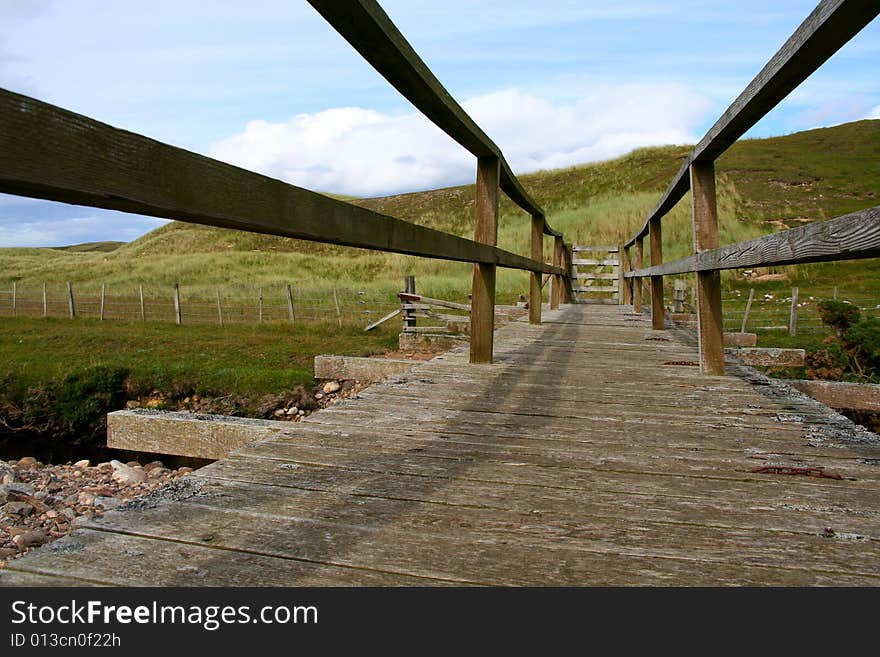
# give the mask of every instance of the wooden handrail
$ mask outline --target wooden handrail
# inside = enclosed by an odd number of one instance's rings
[[[493,264],[504,267],[558,274],[563,270],[498,248],[387,216],[132,133],[20,94],[0,88],[0,192],[136,213],[202,224],[301,239],[440,259]]]
[[[562,235],[547,224],[544,211],[530,196],[513,173],[499,148],[470,117],[438,80],[375,0],[350,0],[344,3],[337,0],[308,0],[327,22],[406,98],[427,117],[475,157],[498,157],[501,165],[500,187],[512,201],[532,216],[544,218],[544,233],[558,238]]]
[[[650,222],[661,218],[671,210],[690,189],[689,168],[692,162],[704,163],[714,161],[783,99],[880,13],[880,4],[875,0],[822,0],[738,97],[733,102],[688,155],[655,208],[649,215],[643,226],[624,246],[630,247],[640,237],[647,235]]]
[[[865,210],[841,216],[834,219],[809,224],[757,238],[710,250],[657,266],[637,269],[625,274],[627,278],[659,276],[728,269],[737,269],[776,265],[804,264],[814,262],[871,258],[880,257],[880,205]]]

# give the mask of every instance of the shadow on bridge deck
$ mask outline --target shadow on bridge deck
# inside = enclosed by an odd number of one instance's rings
[[[700,376],[695,346],[682,331],[653,332],[648,321],[623,306],[567,306],[546,314],[542,327],[516,322],[497,331],[495,365],[469,366],[466,350],[453,351],[294,426],[279,437],[247,447],[199,471],[176,490],[124,511],[112,512],[66,538],[11,563],[0,575],[0,584],[239,585],[877,585],[880,581],[880,445],[873,436],[816,402],[731,362],[728,377]],[[772,467],[819,468],[841,479],[780,474]]]

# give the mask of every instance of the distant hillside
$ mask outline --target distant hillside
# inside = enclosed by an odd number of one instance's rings
[[[0,282],[18,280],[24,284],[72,280],[90,284],[105,282],[112,287],[132,287],[142,282],[164,286],[176,282],[209,297],[216,286],[275,286],[287,281],[315,291],[341,285],[385,291],[398,289],[403,275],[413,273],[420,277],[422,292],[465,294],[470,270],[467,264],[443,262],[173,222],[117,248],[83,245],[64,249],[0,249]],[[880,121],[872,120],[798,133],[784,137],[740,141],[718,161],[719,220],[722,245],[810,221],[826,219],[875,204],[880,193]],[[524,185],[545,209],[552,225],[577,242],[617,243],[631,236],[657,201],[690,149],[687,145],[640,149],[615,160],[520,176]],[[364,207],[463,236],[472,236],[474,185],[352,201]],[[683,199],[664,223],[664,254],[668,260],[691,252],[689,200]],[[502,202],[498,245],[524,254],[528,252],[529,218],[505,198]],[[511,294],[523,291],[525,280],[520,272],[499,272],[499,288]]]
[[[96,252],[107,253],[111,252],[126,244],[125,242],[113,241],[103,241],[101,242],[89,242],[73,245],[58,247],[50,247],[54,250],[82,253]]]

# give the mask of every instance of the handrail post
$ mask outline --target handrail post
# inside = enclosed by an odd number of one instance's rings
[[[622,247],[622,260],[623,284],[623,305],[633,305],[633,286],[634,279],[625,277],[625,275],[632,271],[632,263],[630,251],[630,246]]]
[[[633,300],[633,312],[636,314],[642,314],[642,302],[644,283],[644,279],[641,277],[634,279]],[[643,244],[643,237],[638,237],[635,243],[635,269],[642,269],[644,265]]]
[[[573,245],[567,245],[563,243],[563,262],[562,266],[566,273],[564,275],[562,279],[562,298],[561,302],[565,304],[571,304],[573,296],[571,272],[572,271]]]
[[[529,318],[530,323],[536,325],[541,325],[542,303],[542,291],[541,280],[542,272],[538,271],[531,271],[530,277]],[[543,262],[543,243],[544,227],[545,221],[543,216],[537,215],[531,216],[531,259],[539,262]]]
[[[562,296],[562,276],[553,273],[551,281],[551,296],[550,309],[554,310],[558,309]],[[553,264],[557,267],[562,267],[563,249],[563,241],[561,237],[554,237],[554,245]]]
[[[721,282],[719,270],[697,272],[697,312],[701,370],[704,375],[724,375],[724,365]],[[695,254],[719,247],[717,212],[715,171],[713,162],[703,163],[692,162],[690,167],[691,198]]]
[[[663,276],[651,276],[651,293],[652,327],[655,330],[664,330],[664,318],[665,314],[663,292]],[[658,218],[649,223],[651,267],[662,264],[662,231],[660,219]]]
[[[472,291],[470,363],[491,363],[493,354],[496,264],[475,263],[474,268]],[[500,161],[497,156],[478,157],[476,188],[475,219],[475,242],[493,245],[497,245],[498,216],[500,187]]]

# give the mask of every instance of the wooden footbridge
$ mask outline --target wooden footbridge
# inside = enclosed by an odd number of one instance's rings
[[[619,249],[617,304],[572,304],[582,292],[571,249],[516,178],[499,150],[440,84],[374,0],[310,0],[312,5],[413,104],[477,158],[475,240],[464,239],[376,213],[148,139],[9,91],[0,91],[0,191],[290,237],[474,263],[470,346],[455,350],[232,454],[159,493],[92,521],[72,535],[14,561],[0,573],[0,584],[247,585],[632,585],[801,584],[877,585],[880,580],[880,447],[877,438],[809,398],[724,357],[721,327],[720,269],[880,256],[880,209],[875,208],[743,243],[718,247],[713,163],[721,153],[880,12],[876,0],[822,1],[688,156],[643,228]],[[496,266],[530,271],[530,317],[493,332]],[[697,273],[698,332],[694,335],[666,326],[662,276],[690,272]],[[662,262],[661,218],[690,190],[696,253],[678,262]],[[503,191],[527,214],[532,226],[529,258],[496,247],[499,193]],[[541,274],[553,276],[549,308],[541,308]],[[546,262],[543,235],[553,236],[552,263]],[[643,238],[649,237],[650,267],[644,265]],[[650,299],[650,315],[642,312],[643,295]]]

